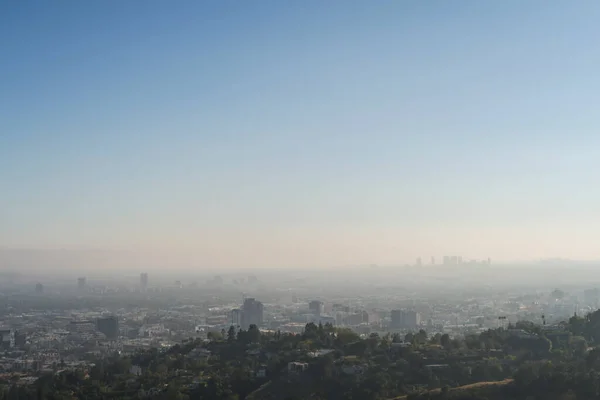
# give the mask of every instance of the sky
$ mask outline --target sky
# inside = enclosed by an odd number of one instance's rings
[[[191,268],[339,266],[369,264],[394,265],[451,254],[496,260],[521,260],[560,256],[579,259],[600,258],[600,167],[600,49],[600,3],[594,0],[421,1],[417,0],[191,1],[134,0],[130,1],[0,1],[0,249],[127,252],[119,262],[93,261],[103,267],[138,263]]]

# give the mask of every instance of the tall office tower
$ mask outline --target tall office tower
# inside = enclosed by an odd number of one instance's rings
[[[420,324],[420,315],[418,312],[414,311],[406,311],[405,314],[405,318],[404,322],[406,328],[413,329],[417,328]]]
[[[435,265],[435,258],[433,255],[431,258],[431,265]]]
[[[119,327],[118,320],[116,316],[109,316],[107,317],[98,318],[96,322],[97,328],[98,331],[106,335],[107,339],[114,339],[118,338],[119,332]]]
[[[403,310],[392,310],[391,313],[391,323],[392,327],[397,328],[401,328],[403,324]]]
[[[14,345],[17,347],[21,348],[26,346],[26,342],[27,336],[25,332],[19,331],[15,331],[15,340]]]
[[[320,316],[324,311],[324,303],[320,301],[314,300],[309,303],[309,310],[314,314],[318,316]]]
[[[148,284],[148,273],[141,273],[140,276],[140,283],[142,288],[145,289],[147,288]]]
[[[417,328],[420,324],[420,315],[418,312],[409,310],[391,310],[391,324],[393,328],[413,329]]]
[[[13,348],[15,345],[15,332],[13,329],[9,329],[5,328],[7,329],[0,329],[0,348],[7,350]]]
[[[79,277],[77,280],[78,287],[80,290],[85,288],[86,284],[86,278],[84,277]]]
[[[236,327],[241,325],[242,321],[242,311],[239,309],[233,309],[231,312],[231,324]]]
[[[253,298],[247,298],[244,302],[242,309],[242,329],[248,329],[250,325],[255,325],[259,328],[263,323],[263,304]]]
[[[36,284],[35,289],[36,293],[40,294],[43,293],[44,289],[44,287],[41,283],[37,283],[39,284]]]
[[[421,267],[422,265],[422,261],[421,257],[418,257],[416,260],[416,266]]]

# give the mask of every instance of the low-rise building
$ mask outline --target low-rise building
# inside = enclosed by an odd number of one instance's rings
[[[308,363],[296,362],[289,362],[288,365],[288,373],[297,374],[297,373],[301,373],[307,370],[308,368]]]

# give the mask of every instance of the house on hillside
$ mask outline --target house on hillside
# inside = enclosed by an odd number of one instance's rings
[[[509,335],[515,337],[522,339],[533,339],[537,338],[537,335],[532,334],[522,329],[509,329],[507,330]]]
[[[288,373],[293,374],[298,374],[304,372],[308,369],[308,363],[294,362],[289,362],[288,365],[287,369]]]
[[[267,367],[264,365],[262,365],[258,367],[255,372],[255,377],[258,378],[266,378],[267,374]]]
[[[142,375],[142,369],[140,366],[136,365],[132,365],[129,371],[129,373],[135,376],[139,376]]]
[[[209,359],[211,357],[211,353],[210,350],[201,347],[197,347],[189,352],[186,356],[187,358],[203,360],[205,361]]]
[[[335,351],[332,349],[321,349],[314,351],[307,354],[311,357],[321,357],[331,353]]]
[[[367,369],[368,368],[366,364],[354,364],[352,365],[342,365],[341,370],[344,374],[351,375],[362,375]]]

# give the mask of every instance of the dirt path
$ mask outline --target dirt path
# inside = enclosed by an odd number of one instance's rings
[[[506,385],[512,382],[512,379],[508,379],[501,381],[491,381],[479,382],[449,389],[451,392],[463,390],[475,389],[477,388],[489,386],[499,386]],[[408,396],[404,396],[396,397],[389,400],[406,400]],[[441,391],[441,389],[436,389],[429,392],[429,393],[434,394],[439,394]]]

